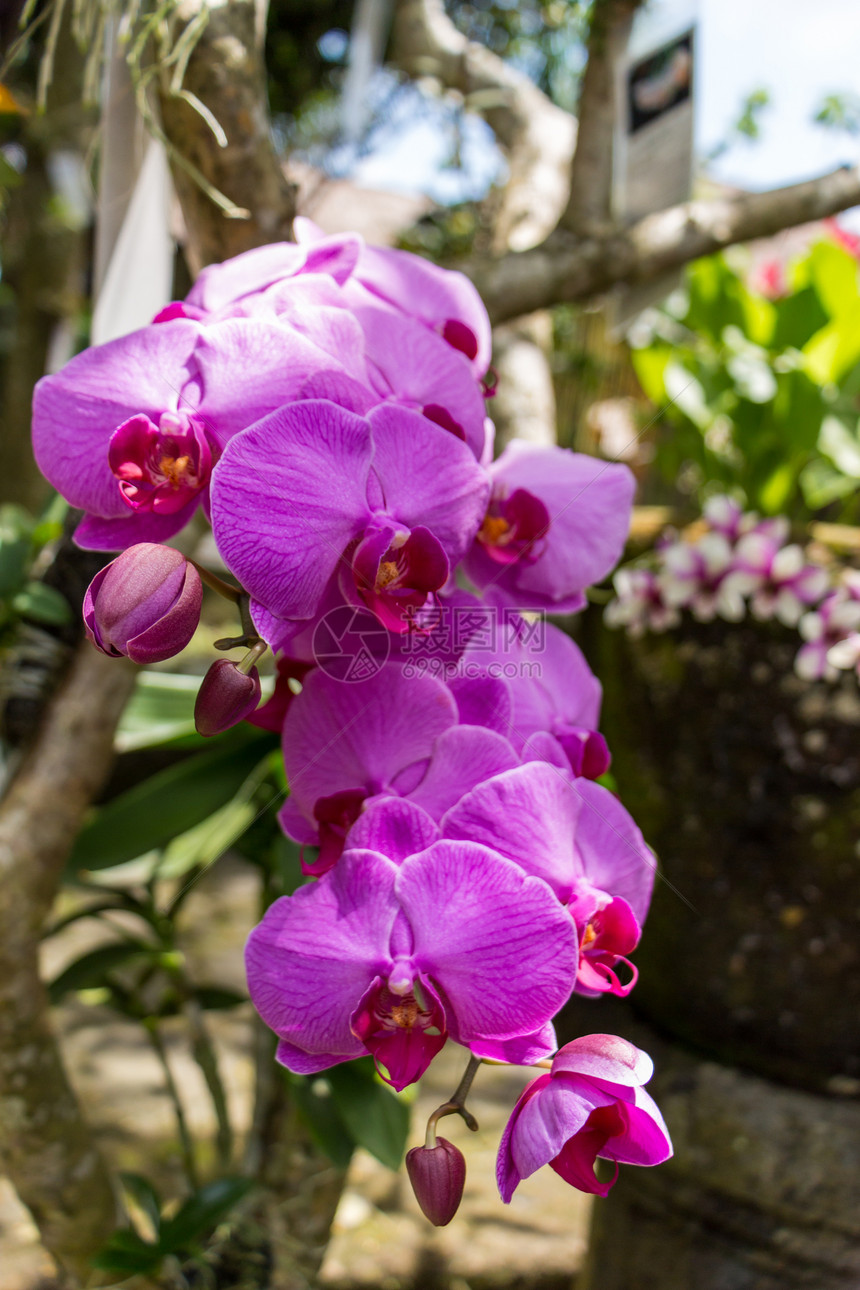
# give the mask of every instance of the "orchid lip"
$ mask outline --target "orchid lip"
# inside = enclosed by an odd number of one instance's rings
[[[477,538],[489,556],[498,563],[509,564],[516,562],[532,563],[540,557],[550,525],[549,513],[543,502],[527,490],[518,488],[508,496],[497,495],[492,498]]]
[[[428,599],[448,580],[449,562],[439,542],[428,529],[419,526],[411,531],[382,520],[369,527],[353,554],[352,561],[353,580],[358,594],[386,628],[401,633],[408,630],[416,612],[424,607]]]
[[[443,1047],[447,1037],[445,1013],[441,1003],[426,981],[419,981],[409,960],[397,960],[385,982],[378,976],[363,997],[351,1019],[351,1030],[372,1055],[381,1077],[399,1091],[421,1077],[438,1051]]]
[[[214,461],[213,447],[206,430],[196,417],[183,413],[164,412],[156,425],[146,414],[137,414],[121,424],[111,437],[108,453],[110,469],[118,481],[122,498],[132,510],[167,515],[178,512],[208,485]]]

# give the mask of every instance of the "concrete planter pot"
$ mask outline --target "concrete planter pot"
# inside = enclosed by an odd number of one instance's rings
[[[665,1032],[709,1055],[798,1087],[834,1093],[860,1092],[860,687],[853,672],[834,683],[800,681],[791,667],[800,640],[795,632],[774,624],[689,624],[668,634],[634,641],[604,628],[595,614],[587,624],[589,653],[605,687],[604,722],[623,799],[659,856],[662,874],[637,958],[641,978],[632,999],[637,1012]]]

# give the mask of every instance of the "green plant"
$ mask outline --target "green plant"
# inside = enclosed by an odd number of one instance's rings
[[[768,514],[787,512],[797,520],[837,502],[845,519],[856,518],[860,470],[860,291],[857,261],[847,248],[823,238],[786,269],[776,261],[758,267],[762,290],[754,290],[736,259],[721,255],[697,261],[688,269],[683,288],[673,293],[660,309],[650,311],[637,322],[630,336],[633,364],[646,395],[661,409],[673,432],[659,438],[657,466],[670,481],[692,463],[697,478],[742,491],[750,504]]]

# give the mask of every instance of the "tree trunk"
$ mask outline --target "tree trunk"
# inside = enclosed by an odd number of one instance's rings
[[[171,165],[186,224],[186,254],[193,276],[208,263],[223,260],[253,247],[289,238],[295,210],[295,188],[286,178],[271,139],[259,4],[253,0],[208,0],[208,19],[188,62],[182,89],[194,96],[222,132],[221,137],[187,99],[162,87],[160,106],[165,133],[172,147]],[[213,188],[235,206],[235,211],[229,219],[181,163],[190,162]],[[179,21],[191,21],[203,8],[202,0],[186,0],[178,9]]]
[[[107,659],[84,642],[64,684],[48,710],[40,732],[0,808],[0,1159],[18,1194],[34,1216],[45,1245],[72,1284],[86,1283],[91,1277],[90,1260],[116,1224],[118,1212],[110,1180],[67,1079],[49,1021],[47,997],[38,972],[38,947],[43,923],[51,905],[71,844],[83,821],[84,813],[105,779],[111,764],[114,727],[133,685],[132,665]]]

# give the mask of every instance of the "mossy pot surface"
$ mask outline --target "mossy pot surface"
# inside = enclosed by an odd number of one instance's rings
[[[603,729],[608,739],[621,797],[659,857],[661,875],[637,959],[641,977],[632,998],[638,1010],[664,1031],[708,1054],[798,1086],[851,1095],[860,1094],[860,689],[853,672],[833,683],[801,681],[792,670],[800,640],[796,632],[773,624],[688,623],[671,633],[631,641],[622,633],[604,628],[596,612],[587,618],[585,647],[605,687]]]

